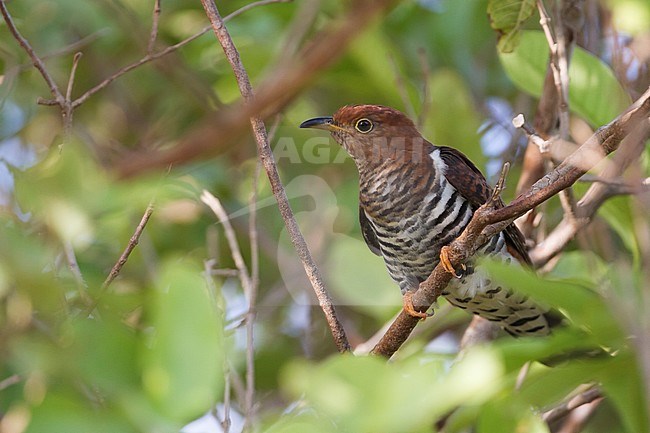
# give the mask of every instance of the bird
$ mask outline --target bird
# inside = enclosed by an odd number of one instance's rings
[[[359,176],[359,218],[362,235],[371,252],[382,257],[389,274],[399,286],[404,300],[404,310],[413,316],[425,318],[427,314],[415,310],[410,297],[441,260],[446,270],[455,275],[441,294],[452,305],[496,323],[505,331],[514,336],[540,336],[549,335],[553,320],[547,308],[539,305],[523,294],[494,282],[481,266],[466,265],[458,272],[446,258],[446,246],[462,233],[475,211],[491,197],[492,191],[485,177],[470,159],[457,149],[433,144],[425,139],[407,115],[393,108],[380,105],[345,105],[330,116],[312,118],[301,123],[300,128],[326,129],[354,160]],[[530,267],[530,260],[522,233],[512,223],[480,247],[477,254],[517,265]]]

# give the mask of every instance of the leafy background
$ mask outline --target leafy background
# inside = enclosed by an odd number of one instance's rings
[[[75,110],[73,138],[63,144],[58,110],[34,103],[47,95],[48,89],[4,24],[0,26],[0,354],[0,431],[5,432],[217,432],[228,408],[232,430],[285,431],[429,431],[447,415],[446,431],[550,432],[540,415],[585,383],[601,383],[606,398],[582,432],[648,432],[650,361],[648,312],[649,196],[618,197],[607,202],[590,228],[538,277],[490,265],[494,276],[565,312],[573,325],[547,339],[501,339],[455,360],[459,339],[470,318],[441,301],[434,318],[423,323],[389,364],[380,359],[338,355],[277,211],[266,178],[257,181],[260,282],[255,325],[255,406],[245,413],[246,332],[242,322],[248,306],[238,279],[227,272],[205,273],[206,269],[230,270],[235,267],[220,223],[198,199],[203,188],[218,196],[231,216],[245,260],[250,263],[248,209],[256,163],[255,145],[250,138],[214,150],[215,157],[117,182],[111,168],[132,149],[156,149],[175,145],[205,115],[240,99],[235,79],[213,35],[208,33],[177,51],[124,75]],[[354,102],[394,105],[420,121],[422,133],[432,141],[461,149],[494,181],[503,160],[515,160],[505,199],[513,197],[525,140],[509,123],[519,111],[532,120],[546,69],[548,48],[540,29],[534,2],[472,0],[404,1],[358,36],[335,65],[324,72],[282,114],[272,144],[289,198],[354,346],[367,340],[402,307],[400,296],[380,261],[366,250],[356,222],[356,168],[327,137],[296,128],[302,121]],[[5,2],[20,30],[42,57],[58,84],[67,82],[74,51],[83,51],[72,94],[79,95],[124,65],[143,56],[150,32],[152,1],[100,0],[94,2],[25,0]],[[644,0],[584,1],[584,13],[619,33],[606,33],[577,49],[572,60],[570,100],[575,140],[612,119],[649,85],[650,5]],[[227,24],[255,87],[295,41],[297,17],[310,17],[307,39],[347,11],[348,1],[307,1],[255,7]],[[179,42],[208,24],[199,2],[163,1],[157,45],[162,47]],[[595,345],[606,347],[617,356],[569,361],[551,368],[535,362],[521,386],[514,386],[524,362]],[[109,291],[100,289],[151,200],[156,206],[139,244]],[[556,198],[543,208],[550,227],[563,217]],[[223,16],[247,4],[243,1],[217,2]],[[630,179],[648,177],[647,150]],[[505,35],[499,41],[491,24]],[[75,256],[79,272],[70,263]]]

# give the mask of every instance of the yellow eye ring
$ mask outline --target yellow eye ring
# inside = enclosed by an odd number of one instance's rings
[[[360,118],[355,124],[355,129],[360,132],[366,134],[364,133],[369,133],[373,128],[373,124],[369,119],[365,118]]]

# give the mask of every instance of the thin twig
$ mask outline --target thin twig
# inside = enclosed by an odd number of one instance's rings
[[[257,210],[256,205],[258,198],[258,186],[261,167],[259,159],[256,160],[252,182],[252,191],[249,203],[249,237],[251,253],[251,284],[249,296],[249,304],[246,316],[246,385],[245,406],[247,414],[251,414],[253,409],[255,387],[254,336],[254,326],[256,315],[256,306],[259,283],[259,248],[257,224]],[[248,430],[252,420],[249,415],[245,419],[244,430]]]
[[[215,213],[223,227],[226,238],[231,251],[231,255],[238,271],[244,293],[248,299],[250,296],[250,275],[240,250],[235,233],[227,214],[221,203],[216,197],[206,190],[203,190],[200,199],[204,203]]]
[[[87,297],[87,284],[84,279],[78,264],[72,243],[69,241],[65,241],[63,246],[66,259],[68,266],[75,280],[81,298],[85,301]]]
[[[76,71],[78,66],[79,61],[82,56],[82,52],[76,52],[73,58],[73,62],[68,82],[66,90],[66,93],[65,97],[66,101],[70,101],[76,75]]]
[[[249,203],[249,235],[251,254],[251,284],[249,298],[249,304],[246,316],[246,383],[245,406],[247,414],[251,414],[253,410],[255,386],[254,327],[257,311],[256,307],[259,284],[259,244],[257,224],[257,205],[259,193],[259,180],[261,169],[261,164],[258,157],[255,164],[252,180],[252,191]],[[281,116],[277,116],[269,134],[269,141],[272,141],[280,122]],[[244,426],[245,432],[249,428],[252,420],[250,416],[246,416]]]
[[[647,191],[650,186],[644,181],[637,184],[621,184],[611,180],[618,178],[629,165],[637,160],[645,148],[645,142],[650,132],[650,123],[647,123],[645,128],[641,127],[634,131],[622,142],[621,147],[605,166],[599,176],[600,181],[593,184],[576,205],[576,215],[574,219],[563,218],[560,222],[549,234],[544,241],[536,246],[530,253],[531,259],[536,266],[541,266],[545,264],[563,250],[567,243],[573,239],[577,233],[588,225],[600,207],[608,198],[621,194],[635,194]]]
[[[81,51],[74,54],[72,66],[67,85],[65,99],[63,105],[59,104],[61,109],[63,124],[64,137],[69,138],[72,131],[73,112],[74,110],[71,103],[71,97],[77,70],[78,64],[82,56]]]
[[[550,51],[549,66],[553,73],[554,82],[557,94],[557,115],[559,122],[559,136],[561,140],[569,141],[569,76],[568,72],[570,57],[572,50],[571,40],[565,37],[564,26],[560,10],[561,6],[554,7],[554,19],[557,23],[551,28],[551,20],[545,8],[543,0],[537,0],[537,5],[540,15],[540,23],[544,31]],[[560,202],[567,218],[571,219],[575,219],[574,200],[570,189],[566,189],[559,193]],[[548,163],[552,166],[550,159]]]
[[[244,401],[244,408],[245,422],[247,426],[252,422],[253,415],[254,393],[254,336],[253,332],[254,328],[255,310],[256,287],[253,282],[240,250],[235,233],[227,214],[220,201],[206,190],[203,190],[200,198],[202,202],[209,206],[218,218],[223,227],[224,231],[231,253],[233,259],[237,268],[241,284],[246,298],[248,302],[248,309],[245,319],[247,336],[246,367],[246,391]]]
[[[209,31],[212,26],[206,26],[195,34],[173,45],[154,53],[149,51],[145,56],[138,60],[121,68],[99,83],[86,91],[78,98],[72,101],[72,108],[76,108],[84,103],[95,94],[105,88],[114,81],[123,75],[145,64],[169,54],[188,44]],[[255,7],[275,3],[285,3],[292,0],[261,0],[263,1],[254,2],[243,7],[235,11],[224,18],[225,22]],[[41,99],[38,104],[45,105],[58,105],[57,101]]]
[[[2,391],[11,386],[18,383],[22,380],[21,376],[17,374],[14,374],[0,381],[0,391]]]
[[[154,0],[154,6],[152,18],[152,26],[149,41],[147,47],[147,54],[151,54],[153,52],[158,34],[159,21],[161,12],[161,0]]]
[[[231,409],[231,375],[229,369],[229,364],[226,362],[224,362],[224,375],[225,379],[224,388],[224,404],[223,402],[224,412],[223,419],[220,419],[218,412],[218,407],[216,406],[213,408],[212,413],[213,417],[217,420],[222,428],[222,433],[229,433],[232,424],[232,420],[230,415]]]
[[[549,65],[553,73],[554,82],[558,97],[558,102],[557,111],[559,115],[560,131],[560,137],[567,141],[569,137],[569,111],[568,92],[569,78],[568,74],[569,56],[571,49],[569,42],[565,37],[561,14],[557,7],[555,9],[554,18],[557,22],[552,29],[550,25],[552,21],[544,5],[543,0],[537,0],[537,5],[540,16],[540,24],[542,27],[548,43],[550,51]]]
[[[122,254],[112,268],[101,287],[102,292],[106,291],[110,285],[119,274],[122,268],[126,263],[130,255],[139,242],[140,237],[154,210],[154,203],[150,201],[141,219]]]
[[[595,400],[603,398],[601,390],[597,387],[593,387],[571,398],[559,405],[543,413],[542,418],[546,423],[551,423],[562,418],[578,407],[585,404],[593,402]]]
[[[64,97],[54,80],[47,70],[43,62],[35,52],[29,43],[21,34],[16,27],[4,1],[0,1],[0,10],[7,25],[10,32],[13,36],[27,53],[31,59],[33,64],[42,76],[49,88],[52,95],[58,104],[62,105],[64,101]]]
[[[566,418],[562,426],[557,430],[553,430],[552,433],[579,433],[584,431],[584,427],[599,406],[603,399],[597,399],[593,401],[580,406],[571,411]]]
[[[269,144],[265,126],[261,118],[257,116],[251,116],[250,122],[257,145],[259,155],[268,176],[274,196],[278,202],[278,206],[289,234],[317,296],[320,305],[324,312],[339,352],[350,351],[350,346],[342,326],[337,317],[331,297],[325,288],[319,271],[314,261],[304,238],[301,233],[294,216],[279,176],[272,151]],[[216,36],[219,41],[234,72],[241,94],[246,102],[250,103],[253,98],[253,92],[249,77],[241,60],[238,51],[229,34],[215,4],[212,0],[201,0]]]

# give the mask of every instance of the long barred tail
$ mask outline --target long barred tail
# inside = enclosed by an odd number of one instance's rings
[[[557,323],[553,314],[533,302],[525,296],[499,286],[495,286],[482,293],[462,298],[456,294],[445,294],[445,298],[453,305],[489,320],[495,322],[511,335],[516,336],[539,336],[548,335],[552,326]]]
[[[496,323],[512,336],[539,336],[548,335],[553,327],[561,322],[561,315],[535,303],[526,296],[492,281],[489,276],[481,266],[477,266],[473,271],[459,280],[452,280],[448,286],[441,294],[453,305]],[[512,258],[508,253],[502,253],[496,256],[510,263]]]

